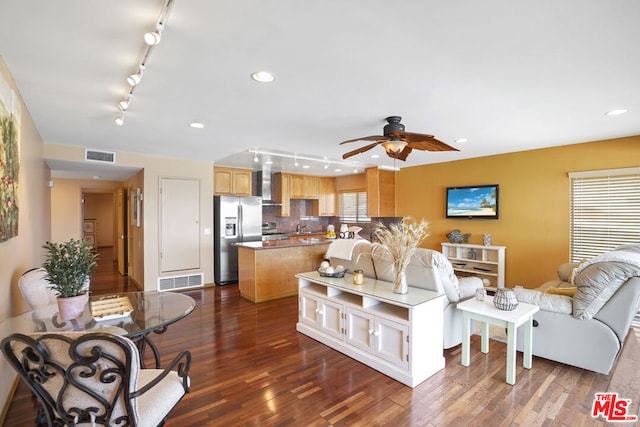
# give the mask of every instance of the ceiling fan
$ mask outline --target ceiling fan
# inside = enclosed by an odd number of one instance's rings
[[[375,141],[375,142],[344,154],[343,159],[365,152],[380,144],[383,146],[388,156],[397,159],[405,161],[413,149],[427,151],[459,151],[452,147],[437,139],[433,135],[405,132],[405,126],[400,123],[402,117],[398,116],[390,116],[385,119],[388,123],[383,130],[383,135],[376,135],[352,139],[341,142],[340,145],[358,141]]]

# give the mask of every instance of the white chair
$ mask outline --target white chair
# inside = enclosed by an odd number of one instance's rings
[[[49,288],[50,284],[45,278],[47,274],[46,270],[43,268],[35,268],[25,272],[20,278],[18,284],[20,290],[27,303],[32,310],[41,307],[47,306],[56,302],[56,296],[54,291]]]
[[[138,350],[130,339],[110,334],[98,333],[70,333],[66,334],[42,334],[34,335],[12,334],[1,341],[2,351],[12,366],[37,397],[42,406],[41,413],[49,426],[76,425],[104,425],[155,426],[161,425],[170,411],[189,390],[190,380],[188,373],[191,362],[191,352],[183,351],[164,369],[141,369]]]

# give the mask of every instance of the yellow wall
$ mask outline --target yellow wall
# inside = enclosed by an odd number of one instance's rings
[[[490,233],[493,238],[493,244],[506,246],[506,286],[513,286],[517,284],[527,287],[537,287],[549,280],[557,279],[556,268],[560,263],[567,262],[569,253],[570,197],[570,184],[567,172],[574,171],[606,169],[640,166],[640,136],[579,144],[407,168],[400,169],[397,176],[396,207],[398,216],[412,216],[417,219],[423,218],[430,222],[430,235],[422,246],[441,251],[440,243],[447,241],[445,234],[454,229],[472,233],[470,243],[482,244],[482,233]],[[445,187],[495,183],[500,184],[500,219],[494,220],[445,219]]]
[[[116,238],[115,219],[117,214],[115,206],[115,197],[116,189],[103,192],[97,192],[94,190],[84,191],[84,219],[91,219],[95,220],[95,241],[96,247],[114,247],[116,243]]]
[[[50,190],[47,184],[51,177],[50,171],[43,161],[43,142],[38,132],[2,58],[0,56],[0,79],[4,79],[16,93],[21,113],[21,120],[19,149],[20,161],[18,197],[19,215],[18,236],[0,243],[0,338],[9,333],[2,321],[11,316],[27,310],[27,307],[18,289],[18,280],[21,274],[28,269],[39,266],[43,260],[44,252],[41,247],[50,237],[51,232],[49,219],[50,211]],[[6,402],[12,382],[16,377],[4,358],[0,357],[0,411]]]
[[[129,276],[145,290],[156,290],[159,276],[160,244],[159,228],[160,218],[159,204],[160,178],[191,178],[200,180],[200,199],[201,255],[199,272],[203,273],[205,283],[213,283],[213,181],[211,177],[212,162],[159,157],[129,152],[117,152],[118,165],[133,168],[140,168],[141,172],[123,183],[129,192],[132,188],[141,188],[143,194],[141,227],[133,227],[129,234],[132,263],[129,270]],[[78,207],[82,189],[96,185],[94,180],[82,180],[75,186],[75,190],[65,195],[64,201],[57,200],[57,193],[52,209],[52,224],[72,237],[81,235],[81,217],[79,209],[62,206],[62,203]],[[83,162],[84,154],[84,147],[45,144],[44,149],[44,156],[51,159]],[[173,272],[171,275],[191,274],[197,271]]]

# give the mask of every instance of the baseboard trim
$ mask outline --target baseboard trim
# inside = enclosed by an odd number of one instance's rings
[[[4,403],[2,408],[2,412],[0,412],[0,426],[5,425],[5,421],[9,408],[14,396],[20,381],[20,377],[16,374],[13,381],[8,394],[7,399]]]

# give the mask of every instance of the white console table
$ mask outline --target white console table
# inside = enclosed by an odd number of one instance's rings
[[[353,285],[353,276],[347,273],[344,278],[321,277],[318,272],[297,273],[299,292],[299,319],[296,327],[298,331],[359,361],[411,387],[416,386],[443,368],[445,363],[443,355],[443,315],[444,295],[431,291],[410,287],[408,293],[403,295],[393,293],[391,283],[365,277],[364,285]]]

